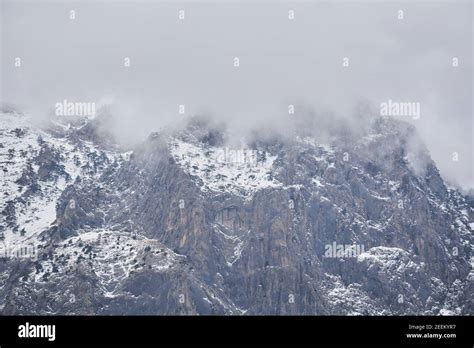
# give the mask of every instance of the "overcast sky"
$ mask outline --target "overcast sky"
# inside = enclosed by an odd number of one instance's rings
[[[125,135],[138,138],[178,117],[178,105],[184,103],[186,114],[209,112],[218,117],[246,125],[256,121],[272,122],[272,117],[286,113],[288,104],[302,104],[348,116],[359,100],[369,100],[376,107],[388,100],[421,103],[421,118],[412,122],[416,126],[445,178],[458,182],[465,188],[474,188],[473,160],[472,65],[473,6],[471,1],[340,1],[332,2],[310,1],[227,1],[223,2],[211,1],[23,1],[0,0],[2,4],[1,100],[20,105],[34,113],[43,113],[64,99],[79,102],[96,102],[113,101],[120,106],[120,128]],[[288,10],[295,10],[295,20],[288,20]],[[452,162],[452,152],[459,152],[459,162]],[[22,67],[14,67],[16,56],[22,59]],[[130,57],[131,67],[124,67],[124,57]],[[452,57],[458,57],[459,67],[452,67]],[[178,19],[180,9],[185,9],[185,20]],[[342,67],[343,57],[349,58],[349,67]],[[240,59],[240,67],[234,68],[234,56]],[[71,10],[75,10],[75,20],[70,20]],[[404,20],[397,19],[403,9]]]

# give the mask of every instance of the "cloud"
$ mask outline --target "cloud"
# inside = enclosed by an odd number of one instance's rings
[[[119,1],[92,2],[4,0],[2,4],[2,82],[1,99],[21,105],[37,114],[48,111],[55,103],[64,100],[101,103],[104,96],[113,97],[118,120],[113,128],[127,143],[139,140],[152,131],[186,116],[207,113],[226,121],[241,132],[258,125],[284,130],[306,126],[293,123],[288,114],[288,105],[295,105],[297,112],[312,110],[318,115],[319,125],[332,124],[333,118],[346,117],[355,128],[359,122],[353,115],[361,100],[376,107],[385,100],[421,103],[421,118],[417,121],[406,119],[416,126],[444,177],[465,187],[474,187],[472,140],[472,4],[466,1],[436,2],[429,1],[380,3],[361,1],[319,2],[218,2]],[[13,61],[21,56],[22,68],[14,68]],[[179,9],[185,9],[185,20],[178,20]],[[459,162],[452,162],[452,152],[460,153]],[[458,57],[460,65],[452,68],[452,57]],[[289,9],[295,11],[295,20],[288,20]],[[179,105],[185,105],[185,115],[178,114]],[[397,19],[399,9],[404,11],[404,20]],[[69,18],[71,8],[76,11],[74,21]],[[240,67],[233,66],[235,56],[239,58]],[[124,67],[125,58],[130,58],[130,67]],[[348,58],[349,66],[343,67],[343,58]]]

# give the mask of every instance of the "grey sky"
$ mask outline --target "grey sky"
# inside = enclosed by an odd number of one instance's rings
[[[459,182],[465,188],[474,188],[472,98],[472,30],[473,6],[471,1],[339,1],[335,2],[305,1],[256,2],[244,1],[174,1],[22,1],[0,0],[2,4],[1,100],[21,105],[35,113],[43,113],[62,100],[100,102],[113,99],[119,106],[120,120],[118,127],[124,136],[136,139],[178,117],[178,104],[185,104],[187,115],[206,111],[245,127],[256,122],[267,123],[277,122],[287,111],[287,104],[303,104],[348,116],[359,100],[369,100],[377,107],[388,99],[421,103],[421,118],[414,122],[445,178]],[[22,68],[14,68],[15,57],[22,57]],[[233,68],[233,57],[240,57],[240,68]],[[342,57],[349,57],[349,68],[342,68]],[[131,67],[123,67],[124,57],[131,57]],[[452,68],[452,57],[459,57],[459,67]],[[178,20],[179,9],[185,9],[185,20]],[[295,20],[288,20],[288,10],[295,10]],[[452,152],[459,152],[459,162],[452,162]],[[69,20],[70,10],[76,10],[76,20]],[[396,18],[400,9],[404,11],[404,20]]]

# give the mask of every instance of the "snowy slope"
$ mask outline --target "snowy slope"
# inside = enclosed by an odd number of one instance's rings
[[[200,146],[174,138],[169,144],[170,151],[174,158],[187,173],[196,178],[198,184],[203,192],[226,192],[247,198],[257,191],[266,188],[273,188],[280,187],[281,183],[271,177],[273,163],[277,156],[267,155],[263,160],[259,160],[259,154],[254,150],[247,148],[239,148],[235,149],[224,147]]]

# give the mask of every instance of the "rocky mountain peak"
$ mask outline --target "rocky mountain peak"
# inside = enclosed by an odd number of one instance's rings
[[[4,257],[0,263],[1,274],[9,275],[0,287],[0,307],[3,313],[118,314],[460,314],[472,312],[472,206],[459,191],[447,187],[413,127],[406,123],[387,118],[371,120],[356,130],[340,125],[327,131],[315,126],[290,136],[257,130],[237,141],[228,127],[205,118],[193,118],[181,129],[155,132],[131,150],[121,148],[107,131],[110,113],[72,122],[54,121],[50,127],[38,127],[24,118],[20,122],[12,112],[0,114],[0,156],[5,165],[1,185],[0,224],[2,241],[14,253],[26,246],[35,246],[35,257]]]

